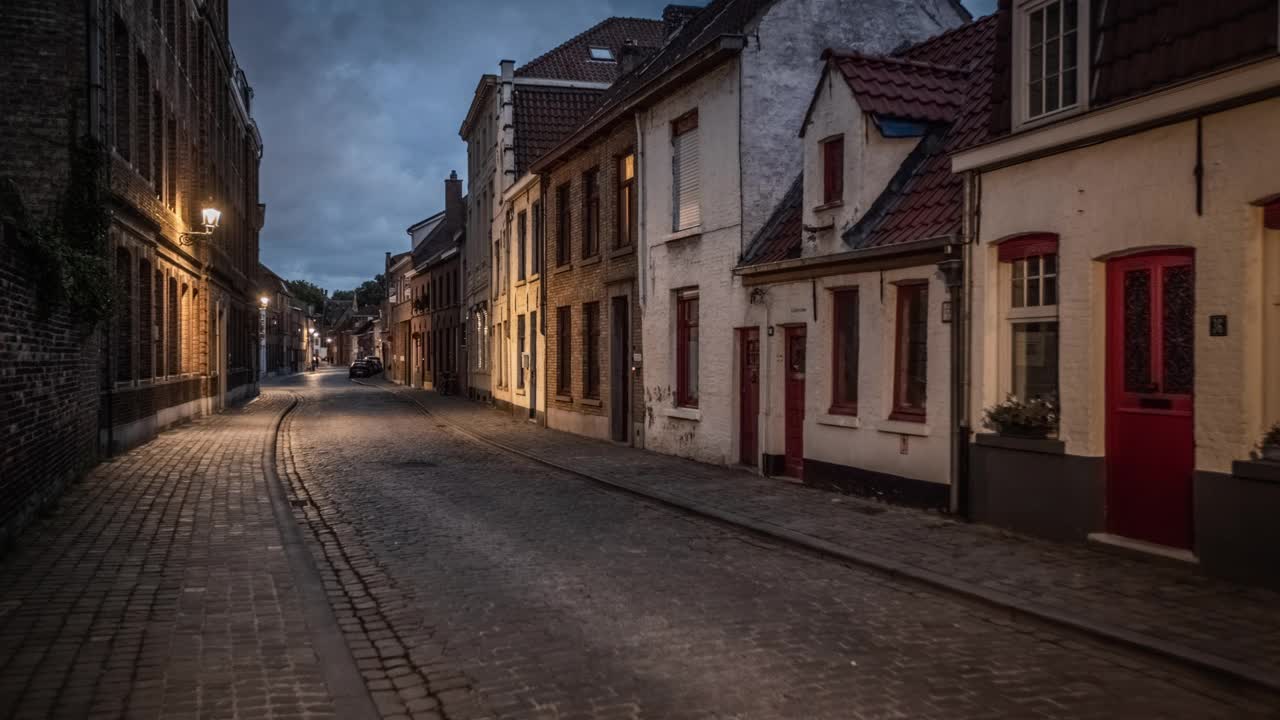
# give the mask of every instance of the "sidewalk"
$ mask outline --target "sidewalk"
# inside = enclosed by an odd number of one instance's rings
[[[306,621],[310,607],[298,589],[275,518],[263,469],[264,449],[290,396],[272,392],[252,403],[164,432],[148,444],[99,465],[85,480],[69,488],[54,511],[27,531],[0,562],[0,718],[52,718],[259,717],[330,718],[336,716]]]
[[[830,493],[733,469],[708,465],[541,428],[479,404],[426,391],[379,383],[415,400],[435,417],[489,441],[572,472],[824,552],[1168,656],[1280,690],[1280,593],[1242,586],[1204,576],[1191,568],[1123,556],[1087,547],[1039,540],[926,512]]]

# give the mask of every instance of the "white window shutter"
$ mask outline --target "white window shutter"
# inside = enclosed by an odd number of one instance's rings
[[[697,226],[701,223],[700,210],[700,175],[698,129],[694,128],[673,137],[673,229],[677,231]]]

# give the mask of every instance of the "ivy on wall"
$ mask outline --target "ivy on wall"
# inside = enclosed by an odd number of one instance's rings
[[[6,233],[6,239],[15,244],[32,269],[38,307],[45,318],[57,309],[65,309],[87,335],[111,314],[116,294],[109,260],[107,236],[110,224],[110,214],[106,206],[106,155],[99,141],[86,136],[72,145],[66,186],[52,211],[39,219],[29,211],[16,182],[9,177],[0,182],[0,215],[15,231]]]

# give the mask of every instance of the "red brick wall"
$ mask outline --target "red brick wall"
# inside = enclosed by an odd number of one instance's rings
[[[618,248],[618,158],[636,147],[634,126],[625,123],[584,150],[573,155],[544,179],[543,199],[546,215],[545,283],[547,288],[547,359],[546,376],[549,408],[605,417],[610,416],[612,327],[611,298],[623,294],[630,295],[631,353],[641,353],[641,333],[640,312],[635,284],[637,264],[635,240],[628,248]],[[600,310],[600,377],[599,404],[584,400],[585,320],[583,305],[598,301]],[[600,225],[599,252],[593,259],[582,258],[584,219],[583,174],[593,168],[598,170],[600,193]],[[560,363],[558,309],[563,306],[572,307],[571,368],[571,398],[567,400],[557,392]],[[571,212],[569,264],[558,265],[560,237],[558,231],[559,187],[569,183]],[[643,421],[643,377],[635,374],[631,381],[631,417],[633,422]]]

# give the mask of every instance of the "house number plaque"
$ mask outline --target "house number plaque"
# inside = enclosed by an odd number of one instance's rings
[[[1211,315],[1209,319],[1209,333],[1211,337],[1224,337],[1228,335],[1228,320],[1226,315]]]

